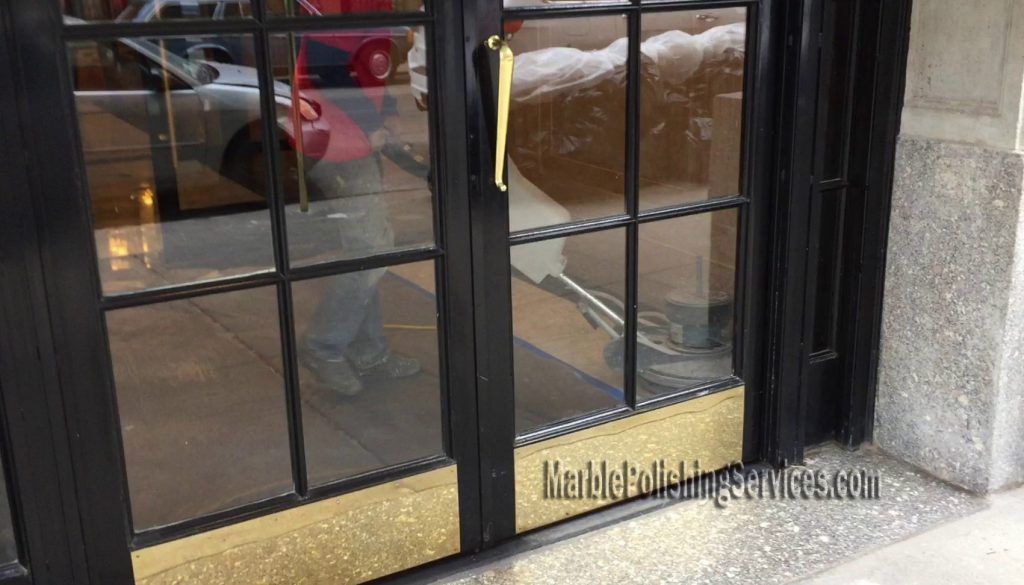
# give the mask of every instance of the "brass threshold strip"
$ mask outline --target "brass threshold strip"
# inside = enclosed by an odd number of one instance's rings
[[[413,567],[460,552],[459,506],[457,484],[457,467],[454,465],[174,541],[135,551],[132,558],[136,585],[334,585],[363,582]]]

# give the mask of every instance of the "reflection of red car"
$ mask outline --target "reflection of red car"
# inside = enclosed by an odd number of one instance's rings
[[[398,64],[404,61],[410,48],[410,29],[406,27],[391,27],[389,36],[382,35],[383,30],[352,30],[329,33],[337,39],[333,44],[353,55],[352,64],[357,74],[368,75],[378,81],[388,80],[394,73]],[[385,13],[394,11],[394,0],[295,0],[299,7],[302,15],[318,16],[323,15],[365,13]]]

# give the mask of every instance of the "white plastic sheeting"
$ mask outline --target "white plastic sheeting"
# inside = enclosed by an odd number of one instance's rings
[[[661,80],[671,84],[682,84],[699,69],[704,59],[705,48],[700,38],[681,31],[672,30],[650,38],[641,44],[641,53],[652,61]]]
[[[730,49],[741,52],[745,50],[746,28],[746,23],[741,22],[712,28],[696,36],[704,46],[704,60],[710,60],[721,56]]]
[[[628,39],[620,38],[604,49],[586,51],[563,47],[546,48],[521,54],[516,57],[512,98],[519,102],[529,103],[546,101],[594,87],[606,81],[624,82],[627,65]],[[730,49],[744,51],[746,23],[735,23],[712,28],[698,35],[673,30],[655,36],[642,43],[641,52],[654,64],[661,79],[671,84],[682,84],[699,69],[703,62],[717,58]]]
[[[624,79],[626,68],[626,48],[629,42],[625,39],[620,39],[605,49],[589,51],[562,47],[547,48],[524,53],[516,57],[513,85],[513,100],[527,103],[541,101],[591,88],[609,79],[616,79],[617,75]]]

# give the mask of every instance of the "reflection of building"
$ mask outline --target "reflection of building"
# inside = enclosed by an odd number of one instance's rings
[[[786,466],[825,440],[856,447],[869,441],[951,482],[985,493],[1020,481],[1021,223],[1021,9],[1001,0],[916,0],[912,31],[908,0],[810,0],[701,3],[533,0],[436,2],[377,0],[264,0],[68,1],[4,0],[0,13],[0,441],[9,503],[0,498],[0,585],[356,582],[483,550],[605,506],[615,498],[542,499],[544,462],[699,460],[707,473],[737,462]],[[347,332],[344,352],[312,348],[310,329]],[[699,525],[672,536],[699,551],[716,530]],[[343,277],[375,293],[360,301],[333,286]]]

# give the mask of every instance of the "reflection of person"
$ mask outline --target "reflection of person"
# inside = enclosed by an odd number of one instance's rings
[[[371,75],[360,62],[353,60],[353,36],[334,33],[304,34],[297,59],[296,80],[304,95],[319,105],[321,117],[331,129],[331,136],[323,152],[307,159],[307,183],[311,199],[324,201],[329,217],[337,220],[344,257],[363,257],[392,250],[396,242],[382,195],[381,150],[398,137],[398,116],[395,102],[382,81]],[[324,384],[345,395],[354,395],[362,389],[361,378],[372,377],[391,379],[415,375],[421,367],[416,360],[392,354],[383,331],[378,285],[387,270],[383,268],[332,276],[307,330],[300,354],[304,365]]]

